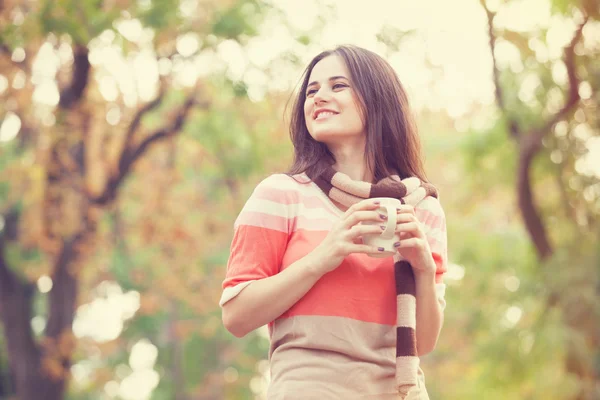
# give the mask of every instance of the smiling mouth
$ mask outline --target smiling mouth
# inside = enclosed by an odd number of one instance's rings
[[[315,121],[317,121],[329,118],[330,117],[336,115],[336,113],[327,111],[323,111],[325,112],[321,112],[316,116]]]

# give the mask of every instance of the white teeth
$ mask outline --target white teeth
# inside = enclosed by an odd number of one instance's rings
[[[330,116],[334,115],[334,113],[333,112],[323,111],[325,112],[320,112],[315,119],[319,119]]]

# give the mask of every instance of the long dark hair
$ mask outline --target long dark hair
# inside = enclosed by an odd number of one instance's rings
[[[344,45],[323,52],[314,57],[303,73],[302,84],[293,104],[290,125],[290,137],[294,147],[294,160],[286,174],[291,175],[305,172],[312,177],[318,176],[335,163],[335,158],[324,143],[316,141],[308,132],[304,115],[304,105],[306,98],[306,91],[311,72],[315,65],[327,56],[338,55],[343,59],[350,73],[350,79],[358,95],[358,101],[365,117],[366,143],[365,159],[369,170],[373,172],[374,182],[396,173],[402,178],[415,176],[426,182],[426,177],[421,156],[421,146],[415,121],[409,106],[407,95],[397,75],[388,62],[374,52],[352,45]]]

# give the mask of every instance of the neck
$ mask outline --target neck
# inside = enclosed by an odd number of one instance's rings
[[[333,166],[333,169],[344,174],[348,175],[351,179],[363,181],[371,183],[373,179],[373,175],[367,166],[365,158],[365,149],[364,142],[362,146],[340,146],[336,147],[330,146],[330,150],[335,157],[336,162]]]

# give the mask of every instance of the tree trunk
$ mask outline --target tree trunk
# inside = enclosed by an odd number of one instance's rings
[[[42,370],[41,357],[41,351],[34,339],[30,324],[35,286],[28,283],[21,282],[15,274],[9,271],[0,259],[0,269],[2,290],[0,292],[0,299],[3,305],[2,319],[8,352],[9,364],[14,380],[15,390],[18,395],[19,400],[32,400],[41,398],[39,394],[44,393],[44,399],[51,400],[61,400],[64,389],[64,380],[49,379]]]
[[[532,163],[535,153],[529,150],[529,146],[519,145],[519,156],[517,170],[517,194],[519,209],[526,229],[535,248],[538,257],[542,262],[552,255],[553,251],[544,224],[536,206],[532,189],[530,173]]]

